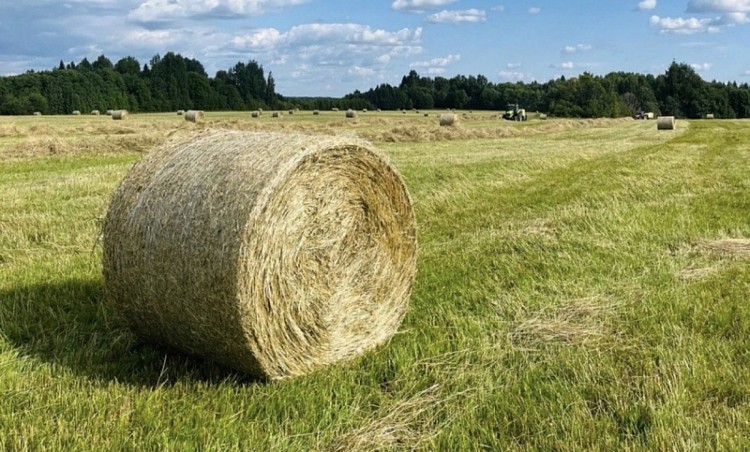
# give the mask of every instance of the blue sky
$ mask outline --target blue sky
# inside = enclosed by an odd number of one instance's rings
[[[114,62],[125,56],[133,56],[146,64],[153,55],[174,51],[202,61],[210,76],[239,62],[254,59],[273,72],[278,92],[285,95],[339,96],[357,89],[366,90],[381,83],[397,84],[413,68],[422,75],[451,77],[457,74],[483,74],[492,81],[546,81],[564,75],[569,78],[585,71],[596,74],[620,71],[661,74],[673,60],[691,64],[704,79],[750,83],[750,0],[517,0],[513,1],[439,0],[0,0],[0,75],[55,68],[60,60],[79,62],[84,56],[92,60],[103,53]]]

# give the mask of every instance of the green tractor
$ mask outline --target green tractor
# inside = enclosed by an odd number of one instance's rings
[[[520,121],[526,121],[527,117],[525,109],[519,108],[519,104],[508,104],[506,111],[503,115],[503,119],[507,120]]]

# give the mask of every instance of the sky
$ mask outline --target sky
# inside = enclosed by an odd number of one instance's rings
[[[287,96],[341,96],[356,90],[365,91],[382,83],[396,85],[412,69],[425,76],[485,75],[491,82],[543,82],[563,76],[572,77],[585,72],[602,75],[615,71],[662,74],[673,61],[690,64],[705,80],[750,82],[750,0],[517,0],[513,1],[441,0],[0,0],[0,76],[56,68],[60,61],[78,62],[85,57],[92,61],[104,53],[113,63],[125,56],[135,56],[143,65],[155,55],[172,51],[202,62],[210,76],[252,58],[273,74],[277,92]]]

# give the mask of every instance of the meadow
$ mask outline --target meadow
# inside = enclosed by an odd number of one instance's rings
[[[133,115],[124,122],[95,116],[0,117],[0,450],[508,450],[749,449],[750,441],[750,122],[743,120],[678,121],[675,131],[657,131],[655,121],[534,119],[524,123],[503,122],[488,112],[466,112],[458,128],[438,127],[437,112],[369,112],[347,121],[343,112],[301,112],[251,120],[249,113],[207,113],[204,123],[192,124],[173,114]],[[389,343],[361,357],[305,376],[276,382],[257,381],[205,361],[141,342],[127,330],[105,301],[99,231],[112,192],[134,162],[159,143],[208,128],[293,131],[362,136],[389,155],[411,191],[419,228],[419,261],[409,311],[399,332]]]

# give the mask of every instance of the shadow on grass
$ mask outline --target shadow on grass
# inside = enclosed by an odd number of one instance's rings
[[[103,280],[69,280],[62,282],[31,285],[0,291],[0,334],[7,338],[21,355],[34,357],[44,362],[62,366],[90,378],[147,387],[168,386],[177,384],[234,382],[239,383],[255,383],[260,381],[229,370],[216,364],[185,355],[170,349],[143,343],[129,331],[105,302]]]

